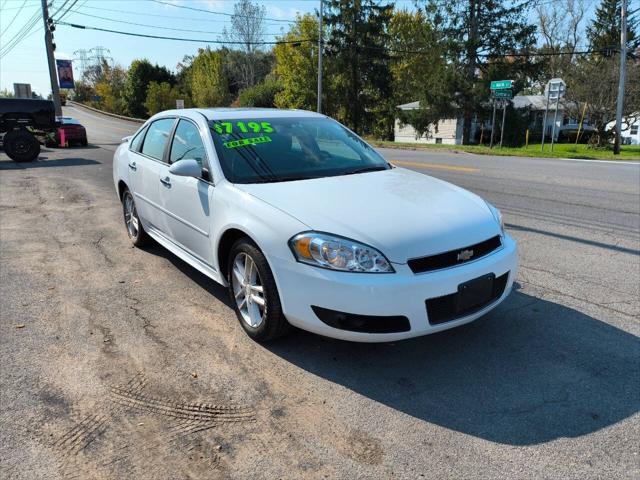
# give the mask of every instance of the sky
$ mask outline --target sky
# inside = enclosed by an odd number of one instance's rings
[[[54,0],[49,12],[55,17],[62,14],[69,6],[76,2],[62,21],[76,24],[155,35],[202,39],[221,40],[223,29],[230,26],[230,16],[190,10],[178,7],[190,7],[231,14],[235,0],[161,0],[165,5],[150,0]],[[17,44],[0,58],[0,89],[13,90],[13,83],[30,83],[34,91],[46,96],[50,89],[41,13],[41,0],[0,0],[0,49],[7,49],[11,44],[11,39],[33,20],[37,20],[32,30]],[[206,44],[199,42],[182,42],[141,38],[58,25],[54,34],[57,47],[55,54],[57,59],[75,59],[74,51],[102,46],[110,50],[107,54],[116,63],[126,67],[136,58],[146,58],[173,71],[185,55],[193,54]],[[276,35],[284,33],[297,14],[314,13],[319,5],[319,0],[259,0],[266,8],[268,19],[266,41],[273,41]],[[396,7],[413,8],[413,0],[396,1]],[[151,25],[156,28],[121,23],[121,21]]]

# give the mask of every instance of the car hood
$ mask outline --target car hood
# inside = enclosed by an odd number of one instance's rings
[[[381,250],[391,262],[404,263],[409,259],[465,247],[485,240],[500,233],[500,227],[485,202],[478,196],[444,181],[402,168],[382,171],[297,181],[256,184],[236,184],[236,187],[293,216],[313,230],[335,234],[363,242]]]

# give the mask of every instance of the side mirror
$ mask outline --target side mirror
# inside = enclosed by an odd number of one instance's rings
[[[133,136],[126,136],[121,139],[122,143],[128,143],[132,137]]]
[[[172,164],[169,169],[170,173],[177,176],[200,178],[202,174],[202,168],[199,163],[195,160],[191,159],[186,159],[184,160],[180,160]]]

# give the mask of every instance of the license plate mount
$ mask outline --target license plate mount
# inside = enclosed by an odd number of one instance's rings
[[[462,313],[476,308],[489,302],[493,295],[494,283],[496,274],[490,273],[463,283],[458,286],[458,294],[455,303],[455,312]]]

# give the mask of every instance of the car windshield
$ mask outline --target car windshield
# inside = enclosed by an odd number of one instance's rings
[[[360,173],[391,168],[387,162],[372,148],[350,131],[331,119],[307,117],[275,118],[251,118],[224,120],[212,120],[209,124],[213,140],[226,178],[233,183],[266,183],[307,179]]]

